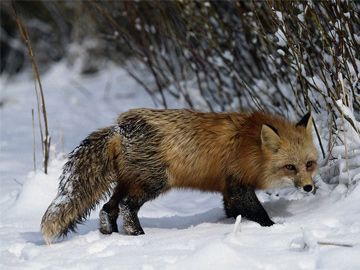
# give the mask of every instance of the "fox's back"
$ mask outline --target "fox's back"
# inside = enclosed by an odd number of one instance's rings
[[[151,126],[157,134],[158,146],[160,150],[162,162],[166,163],[169,186],[197,188],[204,190],[217,191],[222,191],[224,187],[224,178],[227,173],[227,165],[229,160],[234,158],[237,141],[236,134],[238,129],[237,124],[241,123],[245,118],[247,114],[231,113],[205,113],[188,110],[164,110],[136,109],[121,115],[118,120],[119,123],[126,121],[138,121],[143,120]],[[144,138],[144,146],[150,142]]]

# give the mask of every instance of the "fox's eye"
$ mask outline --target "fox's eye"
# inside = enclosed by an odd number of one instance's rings
[[[295,171],[296,169],[294,165],[288,164],[284,166],[287,170]]]
[[[314,163],[313,161],[308,161],[306,164],[306,168],[308,169],[312,167]]]

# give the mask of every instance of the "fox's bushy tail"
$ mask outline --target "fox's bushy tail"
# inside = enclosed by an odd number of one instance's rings
[[[90,212],[109,191],[111,184],[115,179],[114,174],[114,158],[119,155],[121,146],[121,138],[119,133],[115,126],[113,126],[93,132],[76,148],[69,154],[68,160],[64,166],[62,175],[60,177],[60,182],[57,195],[48,208],[42,218],[41,226],[41,230],[45,240],[49,244],[56,238],[66,235],[70,231],[74,231],[77,224],[81,223],[87,217]]]

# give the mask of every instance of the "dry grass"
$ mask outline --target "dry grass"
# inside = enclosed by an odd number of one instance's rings
[[[38,108],[38,120],[43,153],[44,157],[44,172],[47,173],[49,158],[50,145],[51,139],[49,135],[48,127],[48,123],[46,109],[44,93],[42,85],[39,71],[32,48],[31,43],[26,26],[25,25],[20,17],[17,13],[15,8],[13,6],[13,11],[20,35],[27,49],[30,61],[31,61],[32,69],[34,76],[34,81],[35,91]],[[34,165],[35,163],[35,150],[34,152]],[[44,125],[44,128],[41,126]]]

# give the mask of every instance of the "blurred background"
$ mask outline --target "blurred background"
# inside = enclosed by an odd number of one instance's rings
[[[359,111],[359,41],[360,28],[359,13],[359,1],[322,1],[311,3],[304,1],[117,1],[106,2],[84,1],[1,1],[1,73],[13,74],[30,67],[26,49],[20,37],[14,13],[17,12],[27,29],[39,69],[44,72],[53,63],[64,60],[71,66],[77,58],[81,58],[81,72],[85,74],[97,73],[110,61],[122,66],[151,94],[167,92],[186,103],[190,108],[199,106],[208,110],[222,110],[246,108],[266,109],[282,113],[289,111],[301,114],[310,109],[317,112],[326,109],[332,118],[336,110],[335,100],[343,99],[346,104]],[[166,100],[161,94],[158,103],[166,107]]]

